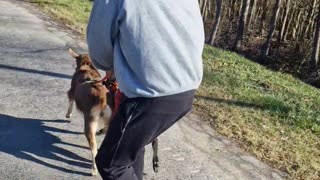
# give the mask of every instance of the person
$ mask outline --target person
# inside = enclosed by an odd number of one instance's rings
[[[143,180],[144,152],[144,147],[174,124],[191,110],[195,92],[201,83],[203,74],[202,59],[202,54],[204,46],[204,29],[201,14],[199,8],[198,0],[95,0],[88,24],[87,31],[87,40],[89,51],[89,55],[96,67],[109,73],[113,71],[121,92],[127,97],[120,105],[119,111],[110,124],[109,129],[98,151],[96,158],[98,170],[103,179],[112,180]]]

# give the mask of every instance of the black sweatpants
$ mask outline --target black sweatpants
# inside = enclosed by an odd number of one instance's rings
[[[174,95],[152,98],[129,98],[122,102],[118,113],[112,121],[105,139],[104,139],[96,157],[96,161],[99,172],[103,179],[108,180],[143,180],[144,154],[144,147],[151,142],[157,137],[185,115],[191,110],[194,97],[194,90]]]

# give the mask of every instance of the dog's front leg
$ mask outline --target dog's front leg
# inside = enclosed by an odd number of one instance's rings
[[[66,114],[66,118],[70,118],[72,115],[73,107],[74,103],[74,99],[69,99],[69,103],[68,110]]]

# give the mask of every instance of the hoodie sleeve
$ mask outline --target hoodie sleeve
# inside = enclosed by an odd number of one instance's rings
[[[113,56],[114,42],[116,37],[118,33],[118,20],[117,20],[119,12],[119,0],[95,0],[94,3],[87,28],[87,42],[89,51],[89,55],[96,67],[100,69],[106,71],[113,69],[114,54]]]

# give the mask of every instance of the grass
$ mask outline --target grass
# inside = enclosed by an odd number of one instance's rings
[[[195,105],[197,108],[206,114],[208,118],[220,133],[237,140],[241,142],[244,148],[258,157],[258,158],[268,162],[275,167],[288,173],[290,178],[299,179],[320,179],[320,93],[318,89],[305,84],[289,75],[271,71],[236,54],[210,47],[206,47],[204,54],[204,80],[197,94]]]
[[[92,6],[92,2],[88,0],[27,0],[28,2],[36,4],[40,6],[44,12],[48,13],[49,14],[56,20],[58,20],[64,24],[81,33],[81,34],[85,34],[86,27],[89,16]]]
[[[203,82],[197,93],[194,105],[198,111],[202,112],[206,120],[209,120],[216,129],[221,133],[240,142],[242,147],[262,160],[267,162],[277,169],[287,172],[290,179],[320,179],[320,94],[319,90],[303,83],[289,75],[271,71],[236,54],[210,47],[206,47],[204,53],[204,77]],[[52,16],[81,33],[84,34],[87,21],[92,4],[89,0],[28,0],[37,4]]]

